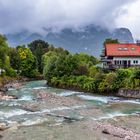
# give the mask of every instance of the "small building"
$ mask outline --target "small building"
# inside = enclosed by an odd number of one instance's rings
[[[140,44],[106,44],[105,47],[104,54],[101,59],[103,64],[104,69],[105,68],[112,69],[121,68],[136,67],[140,67]]]

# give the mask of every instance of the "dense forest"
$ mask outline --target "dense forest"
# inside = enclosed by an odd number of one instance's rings
[[[31,78],[35,78],[38,76],[43,75],[47,81],[48,85],[56,87],[71,89],[82,90],[88,92],[96,92],[103,93],[107,92],[112,93],[116,91],[121,88],[128,88],[135,89],[140,87],[140,71],[138,68],[120,69],[114,71],[110,71],[102,69],[99,65],[99,60],[93,56],[83,53],[76,54],[72,54],[68,51],[61,48],[56,48],[48,43],[44,41],[40,40],[36,40],[27,45],[18,46],[14,48],[10,47],[7,43],[6,37],[0,34],[0,61],[1,77],[9,76],[10,77],[15,77],[22,76]]]

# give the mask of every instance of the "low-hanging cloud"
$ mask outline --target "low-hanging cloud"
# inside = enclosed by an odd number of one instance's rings
[[[77,28],[91,24],[100,25],[98,26],[106,27],[111,29],[115,27],[124,26],[125,28],[125,15],[129,16],[129,14],[133,13],[133,7],[130,12],[130,10],[128,7],[131,3],[135,5],[139,0],[37,0],[0,0],[0,32],[4,33],[19,32],[23,30],[27,30],[31,32],[37,32],[42,33],[44,32],[44,28],[61,29],[68,27]],[[128,28],[131,27],[131,22],[130,25],[127,23]],[[130,28],[134,31],[136,29],[132,28]],[[121,19],[122,23],[118,20]]]

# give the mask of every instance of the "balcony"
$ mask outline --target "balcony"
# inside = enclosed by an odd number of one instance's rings
[[[140,68],[140,65],[118,65],[110,64],[108,65],[104,65],[103,68],[106,69],[113,70],[123,68],[125,68],[123,69],[133,67]]]

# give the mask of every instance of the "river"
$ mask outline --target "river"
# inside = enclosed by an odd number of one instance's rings
[[[99,132],[93,131],[93,134],[91,128],[92,127],[90,122],[94,121],[105,122],[129,128],[135,129],[136,131],[140,131],[140,120],[138,115],[140,112],[140,99],[126,99],[118,97],[108,96],[104,96],[97,94],[93,94],[81,92],[71,91],[63,89],[59,89],[46,86],[46,81],[42,80],[43,81],[36,81],[26,82],[24,85],[17,89],[12,88],[8,90],[7,94],[11,95],[15,95],[19,98],[15,100],[0,101],[0,122],[3,122],[14,129],[9,129],[2,133],[4,140],[28,140],[68,140],[79,139],[84,140],[101,139],[117,139],[109,136],[103,135]],[[41,92],[46,93],[51,95],[59,98],[49,100],[48,98],[38,98],[38,93]]]

